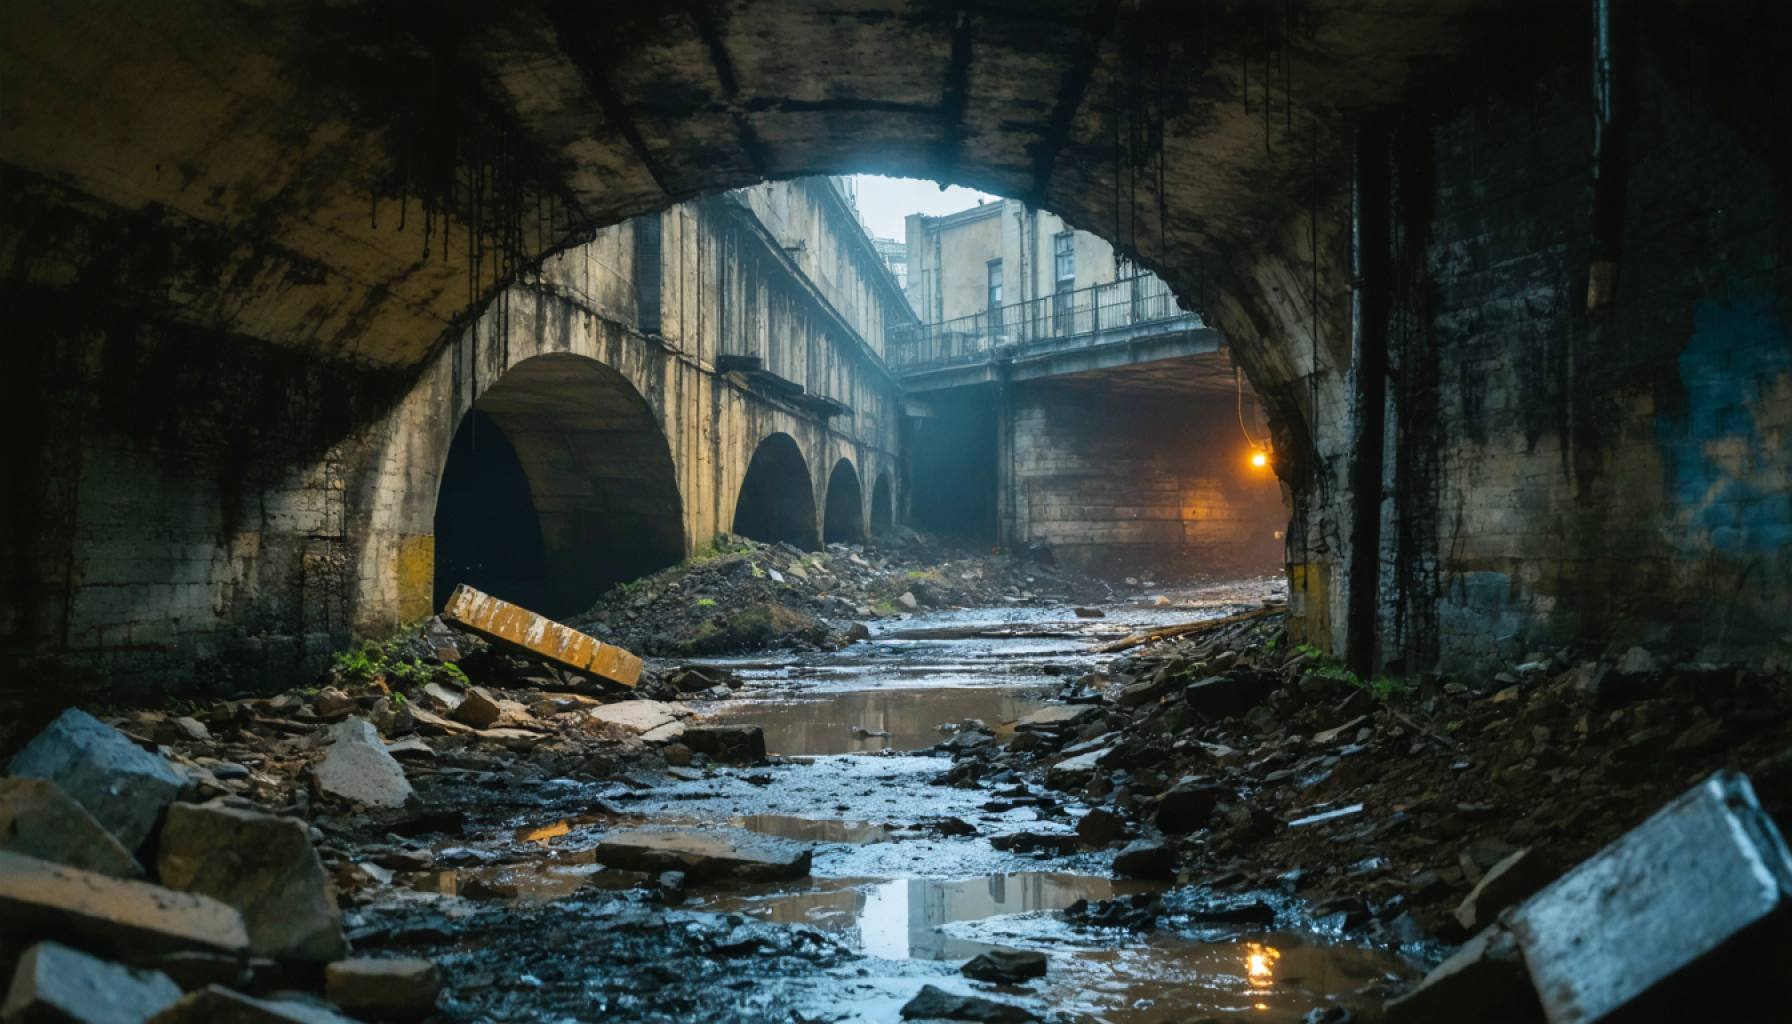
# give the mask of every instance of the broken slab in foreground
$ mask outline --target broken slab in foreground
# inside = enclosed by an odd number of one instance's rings
[[[250,941],[243,918],[235,908],[204,895],[177,892],[154,884],[118,879],[17,854],[0,852],[0,916],[7,939],[44,937],[69,939],[113,954],[127,955],[178,950],[202,950],[246,955]]]
[[[1695,1020],[1711,1010],[1713,992],[1721,992],[1725,1019],[1760,1020],[1745,1010],[1784,1011],[1784,971],[1792,944],[1792,853],[1759,803],[1746,775],[1720,771],[1663,807],[1660,811],[1512,911],[1508,919],[1550,1024],[1581,1024],[1636,1015],[1663,1020]]]
[[[810,874],[812,848],[790,840],[732,828],[715,828],[702,831],[662,830],[639,830],[613,833],[605,837],[595,849],[595,859],[604,866],[650,872],[679,871],[694,880],[778,881],[800,879]]]
[[[575,672],[591,674],[620,685],[634,688],[642,670],[642,659],[619,647],[603,643],[588,635],[516,605],[504,601],[462,584],[453,591],[442,612],[443,619],[489,639],[514,646],[559,664]]]

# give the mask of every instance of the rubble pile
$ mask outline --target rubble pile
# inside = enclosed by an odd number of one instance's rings
[[[924,609],[1091,600],[1108,592],[1102,583],[1035,561],[958,550],[907,529],[897,529],[888,540],[862,545],[829,544],[824,551],[807,552],[786,543],[766,544],[733,535],[721,535],[708,552],[691,561],[612,589],[571,625],[604,640],[651,656],[681,658],[773,648],[809,649],[841,644],[858,636],[852,624]]]
[[[1265,614],[1146,647],[1066,686],[1058,703],[1015,723],[1010,739],[942,745],[956,760],[939,784],[969,786],[1023,772],[1089,807],[1078,828],[1084,847],[1113,849],[1116,877],[1185,878],[1194,884],[1163,896],[1078,905],[1069,914],[1092,925],[1144,928],[1199,920],[1270,924],[1287,905],[1324,926],[1431,959],[1471,938],[1701,779],[1725,768],[1748,773],[1768,815],[1792,821],[1792,679],[1739,667],[1665,661],[1638,647],[1604,659],[1540,654],[1478,686],[1438,679],[1362,681],[1316,650],[1288,648],[1279,614]]]

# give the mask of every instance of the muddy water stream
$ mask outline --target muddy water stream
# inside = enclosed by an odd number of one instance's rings
[[[699,709],[710,722],[761,725],[775,762],[770,768],[681,771],[642,789],[613,788],[600,796],[612,811],[582,818],[516,818],[509,848],[536,851],[533,857],[482,873],[513,885],[521,904],[551,906],[582,889],[633,887],[641,877],[602,870],[588,854],[605,830],[624,825],[734,826],[814,844],[813,874],[800,882],[697,887],[684,908],[815,930],[858,955],[839,966],[781,977],[768,961],[762,987],[776,988],[776,1004],[806,1020],[895,1022],[901,1006],[925,983],[1094,1021],[1145,1022],[1228,1018],[1291,1022],[1375,983],[1414,971],[1381,951],[1346,945],[1319,931],[1189,933],[1172,927],[1150,934],[1071,927],[1058,912],[1074,903],[1164,891],[1163,884],[1112,880],[1112,850],[1090,850],[1064,857],[998,851],[990,839],[1018,831],[1071,834],[1084,806],[1011,777],[986,779],[981,789],[930,785],[953,762],[929,751],[969,719],[997,729],[1045,703],[1070,679],[1102,663],[1091,643],[1148,624],[1199,618],[1189,607],[1108,606],[1106,618],[1078,620],[1067,609],[986,609],[922,615],[885,625],[871,640],[842,651],[793,657],[720,660],[748,681],[737,699]],[[1041,950],[1051,958],[1047,976],[1022,988],[996,990],[958,974],[962,961],[995,947]],[[943,818],[960,823],[948,832],[936,827]]]

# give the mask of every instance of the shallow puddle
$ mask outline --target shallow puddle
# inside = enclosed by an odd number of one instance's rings
[[[889,750],[908,751],[929,748],[953,736],[939,726],[977,718],[993,728],[1040,707],[1056,685],[1047,686],[951,688],[943,687],[833,691],[762,700],[736,701],[716,708],[710,719],[719,724],[756,724],[764,730],[768,752],[785,755],[825,755]]]

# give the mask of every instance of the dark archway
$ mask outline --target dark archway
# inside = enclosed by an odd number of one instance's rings
[[[455,585],[464,582],[552,617],[584,611],[608,587],[678,562],[684,555],[682,504],[670,451],[652,411],[632,385],[613,369],[580,355],[552,354],[524,360],[478,398],[457,431],[443,475],[437,501],[435,598],[438,608]]]
[[[874,484],[871,509],[871,535],[875,537],[885,535],[893,528],[895,520],[893,490],[889,473],[880,473]]]
[[[812,551],[820,546],[815,514],[813,485],[807,464],[796,441],[786,433],[774,433],[763,440],[754,452],[741,487],[732,527],[734,533],[767,543],[786,542]]]
[[[824,513],[824,541],[828,543],[861,543],[865,537],[863,492],[858,474],[850,460],[843,458],[836,463],[829,476]]]

